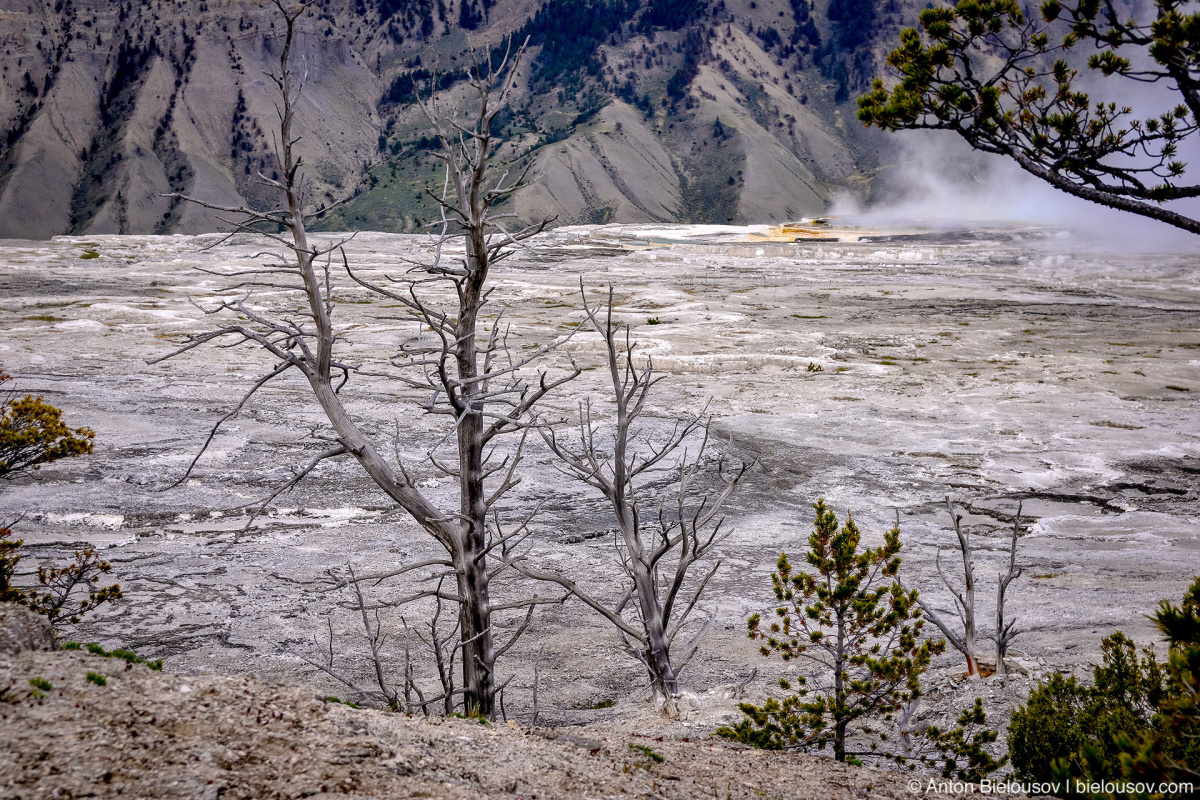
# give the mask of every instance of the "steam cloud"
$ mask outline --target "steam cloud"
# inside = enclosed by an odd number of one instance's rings
[[[872,201],[863,206],[847,196],[838,201],[831,213],[854,217],[869,223],[917,222],[928,225],[1031,224],[1064,228],[1078,244],[1094,244],[1108,249],[1194,251],[1200,243],[1195,236],[1159,222],[1102,206],[1066,194],[1029,175],[1006,157],[976,152],[953,132],[916,130],[887,135],[895,149],[892,164],[876,181]],[[1090,94],[1094,103],[1101,100],[1131,107],[1135,117],[1146,118],[1172,110],[1182,100],[1174,88],[1161,83],[1147,84],[1117,77],[1104,77],[1083,67],[1075,85]],[[1194,137],[1180,144],[1178,158],[1190,166],[1181,182],[1185,184],[1200,183],[1200,139]],[[1170,209],[1193,217],[1200,216],[1200,199],[1168,203]],[[1145,0],[1137,0],[1129,9],[1134,18],[1152,18],[1154,11]],[[1122,52],[1137,62],[1148,58],[1144,52]]]

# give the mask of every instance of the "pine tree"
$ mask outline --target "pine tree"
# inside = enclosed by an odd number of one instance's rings
[[[942,777],[978,784],[990,774],[1008,764],[1009,756],[1005,755],[998,759],[994,758],[987,748],[998,740],[998,732],[987,727],[987,718],[981,698],[975,698],[974,705],[962,711],[957,720],[957,727],[946,731],[931,725],[920,735],[925,745],[935,751],[936,755],[920,755],[913,759],[926,765],[940,769]],[[908,759],[902,757],[895,759],[901,763],[907,763]]]
[[[109,563],[101,560],[91,548],[74,551],[74,561],[62,567],[40,566],[37,572],[37,587],[23,589],[13,583],[20,560],[23,540],[13,538],[12,530],[5,524],[0,524],[0,602],[17,602],[46,616],[56,628],[67,622],[77,623],[81,616],[102,604],[123,597],[119,584],[103,587],[97,585],[99,579],[112,570]],[[60,409],[30,395],[18,398],[14,391],[0,396],[0,479],[12,479],[38,470],[41,465],[92,452],[94,433],[88,428],[71,429],[62,422]],[[86,591],[87,595],[76,604],[77,590]],[[0,385],[12,379],[0,371]]]
[[[1092,681],[1082,682],[1074,675],[1055,674],[1032,691],[1026,704],[1014,712],[1008,733],[1008,746],[1017,777],[1021,780],[1055,782],[1066,788],[1058,794],[1063,797],[1108,797],[1078,789],[1077,779],[1085,785],[1114,781],[1164,786],[1177,785],[1178,789],[1154,796],[1172,799],[1195,796],[1191,789],[1200,777],[1200,716],[1197,712],[1197,699],[1200,695],[1200,577],[1186,591],[1180,608],[1164,600],[1153,618],[1170,645],[1167,662],[1159,661],[1153,646],[1143,647],[1140,659],[1135,644],[1118,631],[1101,642],[1102,662],[1094,667]]]
[[[977,150],[1009,157],[1026,172],[1064,192],[1095,203],[1159,221],[1193,233],[1200,233],[1200,219],[1186,206],[1178,210],[1162,204],[1200,196],[1200,185],[1186,176],[1189,165],[1181,156],[1200,136],[1200,27],[1193,5],[1182,0],[1158,0],[1132,5],[1110,0],[1045,0],[1040,6],[1015,0],[930,4],[918,16],[920,29],[906,28],[886,61],[901,77],[891,88],[878,78],[858,102],[860,121],[885,130],[931,129],[952,131]],[[1139,92],[1137,107],[1125,104],[1129,81],[1156,85]],[[1112,101],[1099,96],[1107,77],[1112,79]],[[835,6],[854,5],[857,0],[837,0],[826,14],[833,21]],[[864,19],[851,18],[857,26],[864,27]]]
[[[61,410],[45,402],[41,398],[28,395],[18,398],[14,392],[6,392],[0,399],[0,479],[12,479],[38,469],[43,464],[92,452],[94,433],[88,428],[70,429],[61,420]],[[0,370],[0,385],[12,379]]]
[[[886,738],[870,727],[877,720],[889,721],[896,710],[920,696],[919,678],[933,656],[944,651],[944,641],[919,640],[924,623],[917,603],[918,591],[905,591],[895,579],[901,563],[899,525],[887,532],[882,547],[860,549],[860,532],[850,515],[840,530],[836,516],[822,500],[815,503],[816,519],[805,560],[812,571],[794,574],[787,553],[781,554],[772,581],[778,618],[764,633],[758,613],[748,619],[748,637],[764,642],[760,650],[765,657],[778,653],[786,663],[800,658],[816,669],[815,675],[780,680],[780,688],[795,691],[780,701],[770,697],[762,707],[739,704],[746,718],[735,726],[718,729],[718,735],[767,749],[822,749],[831,744],[836,760],[845,761],[859,755],[879,755],[875,741],[870,752],[848,752],[846,740],[854,723],[866,734]]]

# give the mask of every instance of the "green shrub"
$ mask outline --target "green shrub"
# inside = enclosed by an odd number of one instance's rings
[[[656,763],[663,763],[665,759],[662,755],[658,753],[648,746],[637,744],[629,744],[629,748],[638,751]]]
[[[24,591],[11,583],[21,558],[19,551],[23,544],[23,540],[9,538],[12,530],[0,526],[0,602],[20,602],[24,597]]]
[[[329,702],[345,705],[351,708],[361,710],[362,706],[354,702],[347,700],[343,700],[335,696],[330,696],[325,699]]]
[[[0,479],[13,479],[37,470],[43,465],[62,459],[92,453],[95,432],[86,428],[70,429],[62,420],[61,410],[32,395],[20,397],[14,391],[4,389],[0,396]],[[0,370],[0,386],[12,380],[10,375]]]
[[[86,679],[96,685],[102,687],[106,685],[107,679],[105,675],[92,671],[88,671],[86,674]]]
[[[78,642],[67,642],[62,644],[60,649],[74,651],[86,649],[89,653],[108,658],[118,658],[126,661],[131,664],[142,664],[154,671],[162,671],[163,660],[146,661],[132,651],[121,649],[115,649],[111,651],[107,651],[97,643],[89,643],[85,645]]]
[[[99,586],[100,579],[111,571],[111,566],[90,547],[74,551],[73,561],[63,566],[40,565],[36,572],[37,586],[16,586],[14,580],[22,555],[23,540],[15,538],[9,527],[0,523],[0,602],[16,602],[46,617],[57,632],[67,623],[77,623],[82,616],[100,605],[120,599],[122,595],[119,585]],[[20,397],[13,390],[0,390],[0,480],[9,480],[32,474],[45,464],[90,453],[93,449],[94,432],[86,428],[70,429],[62,420],[61,410],[32,395]],[[0,388],[12,377],[0,370]]]
[[[986,727],[987,718],[980,698],[976,698],[973,707],[964,710],[958,718],[956,728],[944,732],[935,726],[929,726],[921,736],[932,749],[938,752],[938,756],[920,758],[924,763],[931,766],[940,766],[942,777],[977,784],[989,775],[1005,766],[1010,759],[1007,755],[995,760],[986,748],[997,741],[999,733]]]
[[[1155,619],[1171,645],[1167,663],[1159,662],[1153,647],[1143,647],[1141,659],[1133,642],[1119,632],[1102,641],[1102,663],[1094,667],[1092,685],[1084,685],[1075,676],[1053,675],[1030,695],[1028,702],[1014,713],[1008,735],[1009,750],[1018,778],[1031,781],[1122,780],[1147,783],[1196,782],[1200,767],[1200,724],[1195,703],[1200,690],[1200,578],[1189,589],[1180,609],[1163,600]]]
[[[111,565],[99,557],[92,547],[74,551],[72,561],[61,566],[40,565],[36,572],[37,585],[30,587],[16,586],[13,581],[17,568],[23,557],[21,550],[25,541],[14,538],[9,528],[0,526],[0,602],[11,602],[21,604],[46,617],[57,633],[68,623],[78,623],[83,616],[100,605],[122,599],[123,593],[118,583],[103,587],[96,584],[111,571]]]
[[[1013,713],[1008,732],[1008,749],[1017,775],[1026,780],[1040,780],[1054,775],[1054,763],[1058,760],[1072,758],[1080,752],[1086,736],[1081,718],[1087,719],[1091,692],[1072,675],[1054,673],[1030,694],[1027,704]]]

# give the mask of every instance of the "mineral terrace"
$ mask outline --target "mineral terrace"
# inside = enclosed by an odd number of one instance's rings
[[[681,736],[737,716],[730,686],[759,671],[747,692],[761,698],[783,667],[761,658],[743,633],[746,615],[771,607],[768,574],[780,552],[803,549],[816,498],[853,514],[874,543],[898,513],[905,543],[902,577],[949,613],[951,600],[934,571],[936,549],[952,544],[944,498],[958,502],[978,543],[981,614],[987,623],[1013,512],[1025,502],[1019,561],[1025,572],[1009,589],[1009,615],[1018,618],[1015,664],[1026,674],[964,686],[952,653],[935,669],[931,697],[984,695],[1000,720],[1046,670],[1077,668],[1098,656],[1100,638],[1120,628],[1140,643],[1154,639],[1146,614],[1164,597],[1177,598],[1200,568],[1199,263],[1192,253],[1111,253],[1070,234],[1039,229],[865,231],[833,228],[820,241],[773,241],[762,228],[563,227],[540,237],[494,274],[493,313],[503,307],[516,351],[565,337],[581,319],[580,281],[595,301],[612,285],[618,316],[665,377],[653,397],[655,427],[707,407],[718,451],[730,462],[757,461],[728,510],[723,563],[701,610],[712,626],[684,681],[700,699],[681,723],[655,722],[640,699],[641,668],[617,650],[615,633],[579,603],[546,607],[503,663],[506,714],[528,720],[537,662],[541,722],[653,727]],[[104,550],[127,600],[88,621],[75,637],[130,647],[180,673],[250,673],[345,693],[303,661],[321,654],[332,630],[341,665],[356,670],[362,637],[342,592],[331,590],[328,569],[382,571],[435,555],[435,546],[349,463],[329,462],[249,527],[243,506],[270,491],[321,446],[306,436],[323,422],[304,385],[293,378],[265,391],[219,434],[189,480],[172,489],[216,421],[271,363],[253,348],[205,348],[154,366],[146,364],[216,323],[201,313],[235,281],[213,274],[252,264],[263,245],[238,237],[113,237],[0,242],[0,367],[97,434],[96,454],[43,469],[39,479],[2,487],[0,519],[23,516],[16,528],[37,558],[58,558],[86,542]],[[387,358],[418,328],[334,270],[346,359],[364,368],[344,389],[353,409],[418,470],[426,490],[444,499],[452,488],[420,459],[442,432],[441,419],[422,415],[419,396],[387,377]],[[558,473],[540,445],[532,446],[521,485],[505,510],[512,518],[541,501],[533,554],[548,569],[569,570],[598,592],[610,590],[615,573],[609,518],[598,497]],[[598,337],[580,333],[544,361],[553,374],[575,359],[585,372],[557,394],[551,408],[568,416],[585,396],[604,408]],[[359,234],[345,248],[355,268],[378,280],[430,255],[427,241],[416,236]],[[429,609],[381,610],[392,665],[402,662],[402,620],[421,625]],[[372,602],[403,596],[421,577],[369,587]],[[264,307],[290,302],[276,290],[259,289],[252,299]],[[428,679],[428,662],[413,637],[414,654]],[[534,590],[512,583],[499,589],[514,596]]]

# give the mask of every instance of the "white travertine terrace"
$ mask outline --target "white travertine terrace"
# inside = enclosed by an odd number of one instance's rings
[[[942,501],[947,494],[969,505],[966,521],[979,534],[981,603],[989,609],[1004,552],[1006,520],[1022,497],[1032,526],[1019,551],[1025,574],[1009,589],[1009,613],[1027,632],[1013,646],[1048,666],[1076,667],[1097,655],[1099,638],[1120,627],[1140,642],[1152,636],[1145,614],[1164,596],[1176,599],[1200,568],[1200,258],[1187,253],[1108,253],[1057,231],[1005,228],[954,231],[854,229],[834,223],[824,235],[857,241],[771,241],[769,228],[626,226],[556,229],[504,265],[492,278],[516,347],[552,341],[580,319],[579,280],[597,297],[612,283],[620,317],[667,378],[659,387],[654,410],[664,418],[709,405],[718,437],[761,464],[730,507],[731,536],[708,606],[716,625],[685,681],[700,688],[732,681],[760,661],[742,632],[746,614],[769,605],[768,574],[780,549],[801,550],[815,499],[825,497],[841,516],[848,508],[874,537],[900,509],[907,580],[949,607],[932,568],[935,545],[950,543]],[[228,269],[251,263],[261,244],[240,238],[206,251],[218,237],[102,237],[0,242],[0,365],[19,385],[65,408],[68,422],[97,430],[96,454],[45,468],[40,481],[5,486],[0,493],[0,520],[25,514],[17,529],[36,556],[60,554],[79,541],[103,547],[129,600],[86,626],[86,636],[167,657],[168,668],[311,675],[291,653],[312,646],[330,609],[348,637],[353,624],[318,583],[326,569],[346,563],[389,566],[434,553],[434,547],[347,463],[328,464],[243,536],[244,514],[227,509],[260,496],[307,458],[306,431],[322,420],[295,378],[260,396],[216,441],[187,485],[161,492],[185,468],[212,424],[268,362],[254,349],[205,349],[154,367],[145,364],[210,324],[188,298],[204,306],[228,282],[193,268]],[[543,690],[543,708],[627,692],[639,669],[613,652],[606,625],[571,604],[549,611],[509,666],[523,675],[538,640],[557,679]],[[586,565],[588,579],[602,586],[611,551],[604,505],[554,472],[536,451],[513,505],[545,500],[538,545],[549,565]],[[415,326],[339,277],[346,360],[379,368]],[[355,412],[376,422],[385,443],[398,419],[400,452],[416,459],[438,426],[396,382],[356,376],[345,389]],[[346,248],[364,274],[395,274],[429,251],[420,237],[365,233]],[[599,340],[581,333],[547,363],[552,370],[570,354],[584,367],[595,366]],[[567,414],[584,395],[597,396],[601,375],[587,371],[555,401]],[[289,304],[288,294],[271,288],[252,295],[265,308]],[[426,469],[425,486],[437,497],[449,487]]]

